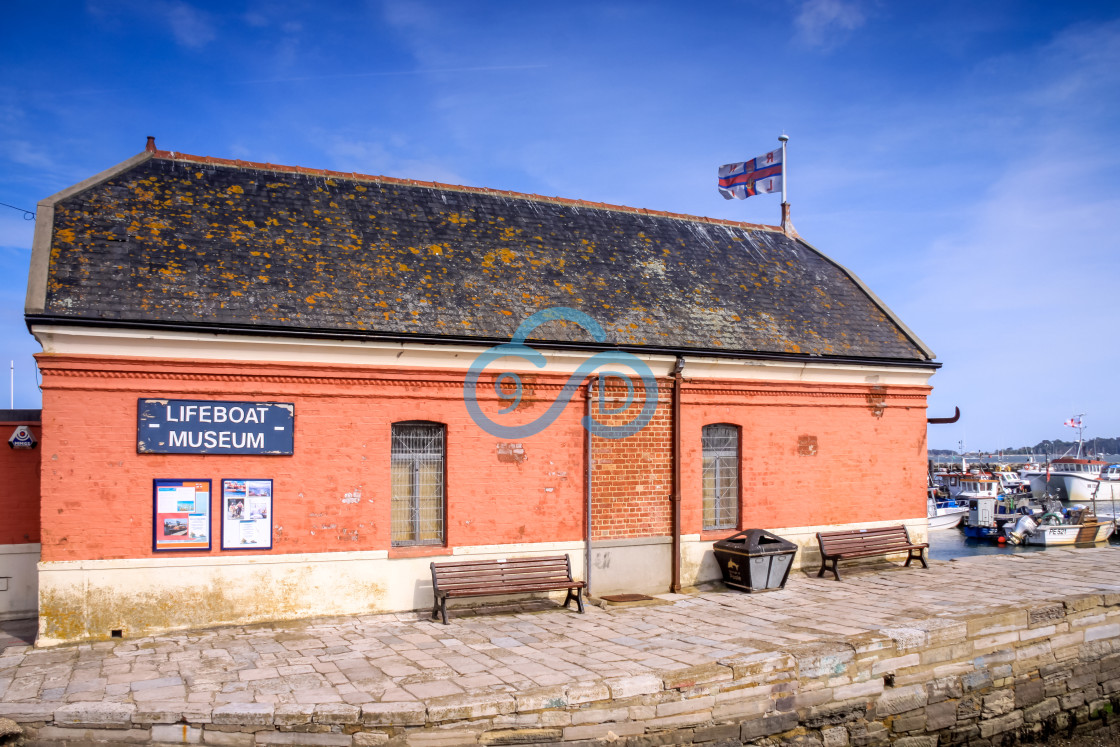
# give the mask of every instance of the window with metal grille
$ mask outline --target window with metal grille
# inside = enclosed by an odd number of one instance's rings
[[[442,424],[421,422],[408,422],[392,424],[391,471],[391,540],[393,546],[440,544],[444,542],[445,488],[445,432]]]
[[[738,525],[739,515],[739,430],[735,425],[715,424],[702,427],[702,439],[703,529],[708,530],[734,528]]]

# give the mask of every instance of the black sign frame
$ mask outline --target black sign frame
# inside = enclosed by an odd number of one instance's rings
[[[139,398],[137,406],[137,453],[142,454],[210,454],[284,456],[294,454],[294,403],[276,402]]]

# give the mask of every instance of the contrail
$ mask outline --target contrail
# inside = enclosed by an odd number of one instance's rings
[[[548,67],[542,64],[528,65],[492,66],[423,69],[415,70],[353,73],[342,73],[314,76],[306,76],[266,79],[260,79],[237,81],[230,81],[230,84],[249,84],[295,82],[349,78],[402,76],[413,75],[447,73],[482,72],[536,69]]]

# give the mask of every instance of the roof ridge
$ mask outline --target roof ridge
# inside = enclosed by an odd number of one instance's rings
[[[677,213],[561,197],[554,197],[496,189],[375,175],[256,162],[207,156],[199,156],[164,150],[154,150],[151,157],[168,160],[235,167],[239,168],[328,177],[359,181],[377,182],[490,195],[564,205],[645,215],[782,233],[782,227]]]

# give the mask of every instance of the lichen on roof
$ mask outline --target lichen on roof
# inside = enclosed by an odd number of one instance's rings
[[[229,329],[469,340],[508,340],[523,319],[540,309],[562,306],[584,311],[604,327],[609,345],[649,349],[926,361],[925,349],[856,279],[808,245],[776,228],[510,193],[159,153],[56,203],[41,318],[111,324],[210,325]],[[588,333],[577,325],[553,322],[538,328],[539,339],[560,343],[589,341]]]

